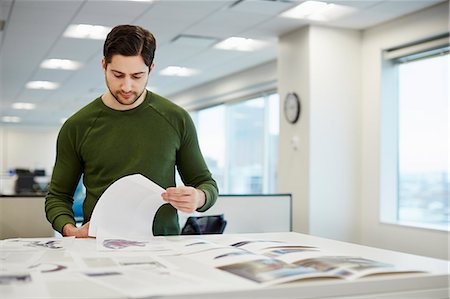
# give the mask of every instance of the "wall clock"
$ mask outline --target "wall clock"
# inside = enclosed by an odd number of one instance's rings
[[[301,108],[300,100],[298,96],[295,92],[291,92],[286,95],[284,102],[284,114],[286,119],[289,123],[293,124],[297,122],[300,116]]]

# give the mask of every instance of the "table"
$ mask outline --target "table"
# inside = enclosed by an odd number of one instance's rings
[[[56,243],[64,242],[65,250],[56,250],[27,246],[23,251],[7,252],[12,245],[31,243],[40,241],[36,239],[5,240],[0,243],[3,257],[11,253],[10,262],[19,255],[36,255],[17,264],[16,273],[26,273],[26,269],[19,269],[27,263],[37,265],[32,273],[33,283],[2,284],[0,278],[0,298],[7,298],[180,298],[353,298],[448,298],[450,277],[448,261],[380,249],[291,232],[289,233],[270,233],[188,236],[158,237],[148,242],[149,252],[143,247],[136,251],[123,253],[118,249],[106,251],[98,251],[99,247],[95,239],[54,238],[42,240]],[[194,259],[192,255],[181,254],[176,249],[184,242],[197,242],[199,239],[223,246],[245,240],[257,241],[267,240],[312,246],[334,255],[356,256],[391,264],[398,268],[406,268],[424,271],[420,272],[374,275],[351,280],[323,278],[308,279],[274,285],[264,285],[218,269]],[[144,275],[143,269],[156,269],[158,263],[173,266],[173,272],[159,269],[156,274],[148,272]],[[59,271],[50,268],[57,264],[68,267]],[[137,269],[129,265],[138,262],[142,264]],[[121,247],[120,242],[113,245]],[[117,264],[123,265],[118,269]]]

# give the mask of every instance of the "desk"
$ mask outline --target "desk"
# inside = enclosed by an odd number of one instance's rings
[[[45,197],[42,195],[31,195],[27,196],[21,195],[2,195],[0,198],[0,239],[23,237],[51,237],[55,235],[55,233],[50,223],[47,221],[45,213]]]
[[[172,255],[152,253],[161,261],[173,265],[179,273],[177,282],[172,284],[168,276],[157,283],[148,278],[145,285],[148,289],[138,293],[136,289],[142,287],[137,276],[133,277],[117,276],[113,287],[104,283],[101,279],[95,282],[80,273],[87,271],[80,269],[41,273],[35,277],[38,288],[28,295],[34,297],[44,294],[41,298],[126,298],[134,297],[149,298],[301,298],[350,298],[354,299],[373,298],[449,298],[449,261],[440,260],[363,246],[296,233],[282,233],[234,234],[200,236],[204,240],[212,241],[218,244],[230,244],[237,241],[248,240],[273,240],[315,246],[338,255],[346,255],[357,256],[392,264],[398,267],[403,267],[426,271],[421,273],[386,274],[366,277],[351,281],[339,279],[308,279],[277,285],[263,287],[259,284],[232,274],[213,268],[182,255]],[[106,273],[115,274],[115,268],[110,265],[104,257],[113,258],[117,251],[96,251],[96,239],[76,239],[64,238],[69,244],[64,252],[59,251],[47,252],[32,263],[69,264],[71,255],[75,261],[81,256],[88,257],[89,264]],[[26,288],[15,289],[0,284],[0,298],[27,298]],[[167,243],[198,239],[199,236],[175,236],[173,237],[157,237],[154,242],[163,242]],[[142,251],[133,253],[141,260],[150,253]],[[130,293],[118,291],[122,284],[129,288]]]

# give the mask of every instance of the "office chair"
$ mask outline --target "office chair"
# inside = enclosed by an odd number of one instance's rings
[[[37,191],[37,187],[36,183],[34,179],[34,174],[30,173],[17,173],[17,179],[15,183],[15,193],[18,194],[33,194]]]
[[[223,214],[219,215],[201,216],[192,216],[188,218],[181,232],[182,235],[192,235],[213,234],[222,234],[226,226],[227,222],[224,218]]]

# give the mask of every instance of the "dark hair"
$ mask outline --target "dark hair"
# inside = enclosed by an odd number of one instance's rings
[[[156,42],[152,33],[142,27],[133,25],[118,25],[110,31],[104,43],[103,52],[104,57],[107,64],[111,62],[112,56],[117,54],[125,56],[132,56],[141,55],[146,65],[150,67],[153,61],[156,47]]]

